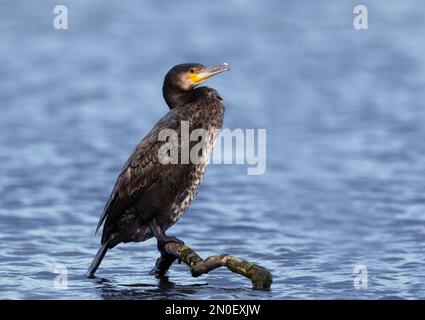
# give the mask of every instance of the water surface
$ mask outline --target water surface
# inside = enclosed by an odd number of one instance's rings
[[[145,2],[61,1],[69,8],[69,30],[59,32],[52,27],[54,1],[27,1],[1,1],[0,9],[0,218],[0,298],[25,299],[353,299],[425,298],[425,265],[424,261],[425,225],[425,145],[424,76],[425,72],[424,5],[422,1],[369,1],[369,31],[355,31],[352,26],[354,1],[283,1]],[[196,279],[192,278],[184,265],[173,266],[168,279],[158,280],[148,274],[157,257],[155,242],[120,245],[109,252],[98,272],[99,280],[88,280],[83,276],[101,240],[94,236],[94,228],[120,168],[135,145],[167,110],[161,95],[162,78],[171,65],[189,61],[214,64],[228,62],[234,70],[209,81],[209,85],[217,89],[226,103],[225,128],[267,128],[267,172],[261,176],[248,176],[243,165],[211,165],[197,198],[183,218],[168,232],[181,238],[204,257],[221,252],[228,252],[263,265],[273,272],[274,282],[270,291],[253,291],[248,280],[221,269]],[[368,271],[368,289],[356,290],[353,285],[355,265],[365,265]],[[69,270],[68,290],[54,289],[55,268],[60,263]]]

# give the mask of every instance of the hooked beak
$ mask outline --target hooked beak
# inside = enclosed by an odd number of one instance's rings
[[[199,84],[203,82],[209,78],[220,73],[231,70],[230,66],[226,63],[224,63],[221,65],[210,67],[208,67],[203,69],[198,73],[195,76],[192,80],[194,83]]]

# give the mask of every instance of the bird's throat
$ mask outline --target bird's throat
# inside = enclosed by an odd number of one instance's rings
[[[163,96],[165,100],[170,109],[187,104],[193,100],[193,90],[187,91],[185,91],[179,88],[170,86],[164,86],[163,89]]]

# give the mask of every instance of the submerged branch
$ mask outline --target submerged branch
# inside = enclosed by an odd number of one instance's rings
[[[222,254],[213,256],[203,259],[194,251],[190,247],[174,242],[170,242],[164,245],[165,252],[161,253],[161,255],[157,260],[155,267],[152,271],[152,273],[158,276],[162,276],[166,274],[172,263],[176,260],[182,261],[189,266],[192,276],[195,277],[205,274],[217,268],[225,266],[231,271],[242,275],[252,280],[251,281],[254,289],[263,289],[270,288],[272,281],[272,275],[267,269],[256,264],[241,260],[229,254]]]

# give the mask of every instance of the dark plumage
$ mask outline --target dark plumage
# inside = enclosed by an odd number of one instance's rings
[[[122,242],[143,241],[153,236],[157,237],[159,250],[167,242],[181,240],[165,235],[165,231],[174,224],[188,207],[195,196],[200,185],[207,166],[207,162],[183,164],[161,164],[159,157],[159,149],[167,142],[158,140],[158,135],[161,130],[168,129],[173,129],[181,136],[182,121],[188,121],[189,127],[189,132],[201,128],[206,130],[206,154],[204,159],[208,160],[217,131],[212,129],[220,129],[222,125],[224,112],[224,104],[217,91],[211,88],[197,86],[213,75],[230,69],[227,65],[208,68],[199,64],[182,64],[174,67],[167,73],[164,80],[163,91],[164,98],[170,110],[152,129],[143,139],[132,153],[119,175],[110,197],[98,224],[96,232],[104,221],[101,246],[88,271],[88,277],[94,275],[107,250]],[[191,149],[196,142],[191,142],[189,148]]]

